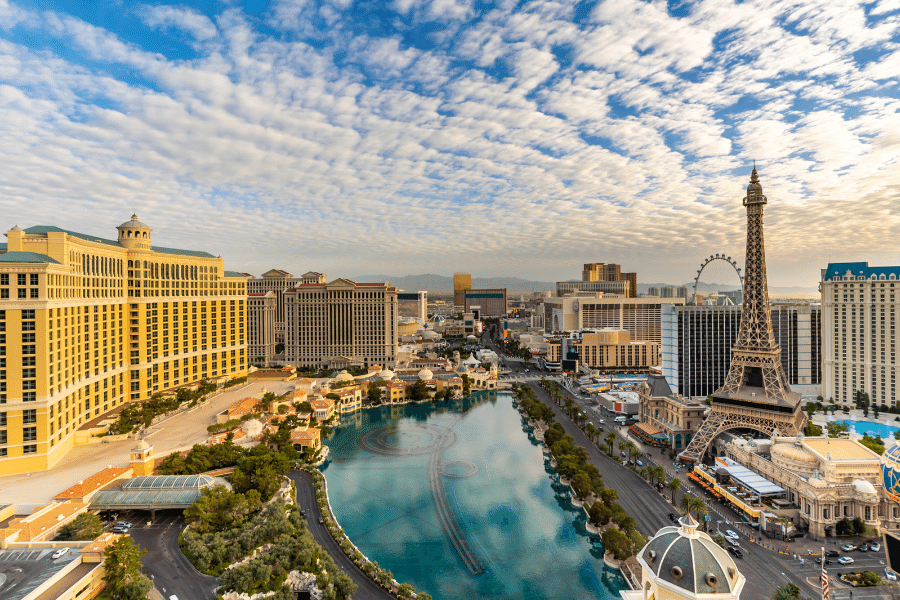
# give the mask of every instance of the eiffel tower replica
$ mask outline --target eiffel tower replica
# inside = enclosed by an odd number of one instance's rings
[[[712,409],[686,448],[680,455],[681,459],[693,462],[699,461],[714,438],[724,431],[740,428],[752,429],[770,435],[774,432],[781,436],[795,436],[802,431],[807,418],[800,405],[800,394],[791,391],[780,358],[780,351],[773,334],[768,294],[763,229],[763,208],[767,201],[754,166],[743,203],[747,210],[747,228],[746,259],[741,320],[738,338],[732,349],[732,360],[725,382],[721,388],[712,394]]]

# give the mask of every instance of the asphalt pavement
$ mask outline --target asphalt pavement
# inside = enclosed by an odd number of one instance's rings
[[[180,549],[178,543],[179,536],[185,524],[180,510],[157,511],[155,520],[149,526],[147,512],[120,513],[117,519],[131,521],[134,525],[128,533],[147,553],[142,557],[143,573],[152,579],[156,587],[167,600],[173,594],[181,600],[216,600],[217,579],[203,574],[196,570]]]
[[[324,525],[320,524],[321,512],[316,500],[315,490],[312,477],[306,473],[293,469],[288,476],[295,482],[298,507],[306,511],[307,525],[315,541],[332,557],[339,568],[346,572],[358,587],[357,591],[353,596],[353,600],[396,600],[393,596],[369,578],[343,551]]]

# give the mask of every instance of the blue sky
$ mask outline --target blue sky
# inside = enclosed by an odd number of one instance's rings
[[[108,237],[135,211],[154,231],[155,244],[221,253],[228,268],[260,274],[271,267],[328,272],[329,276],[467,272],[548,280],[576,278],[583,262],[619,262],[643,281],[689,281],[704,257],[717,252],[743,257],[745,213],[741,201],[755,159],[767,197],[766,240],[771,285],[814,285],[829,259],[897,264],[900,215],[900,0],[862,3],[843,1],[656,1],[545,2],[292,0],[198,1],[179,4],[100,1],[0,0],[0,227],[52,224]]]

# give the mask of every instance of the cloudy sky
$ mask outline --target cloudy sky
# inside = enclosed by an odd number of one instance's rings
[[[725,252],[743,260],[745,211],[740,203],[755,159],[767,197],[766,241],[771,284],[812,286],[828,260],[896,261],[900,220],[900,0],[856,3],[847,0],[527,2],[460,0],[197,0],[180,4],[103,1],[0,0],[0,228],[48,224],[109,237],[133,212],[154,229],[155,244],[204,250],[224,256],[227,268],[259,274],[274,266],[299,274],[313,268],[333,276],[466,272],[550,280],[578,277],[583,261],[619,262],[643,281],[685,282],[710,253]]]

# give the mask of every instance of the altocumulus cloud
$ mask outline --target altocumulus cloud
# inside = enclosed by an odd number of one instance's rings
[[[229,268],[258,273],[275,266],[298,272],[313,268],[334,275],[467,271],[545,279],[576,277],[581,261],[618,260],[646,281],[684,282],[709,252],[743,255],[743,194],[752,160],[756,159],[770,203],[766,225],[772,284],[812,286],[826,259],[881,257],[900,232],[900,135],[900,3],[888,2],[697,1],[674,4],[628,0],[582,2],[274,0],[258,12],[245,12],[243,3],[91,3],[0,0],[0,211],[7,226],[46,223],[107,236],[134,210],[155,229],[159,244],[200,248],[224,256]]]

